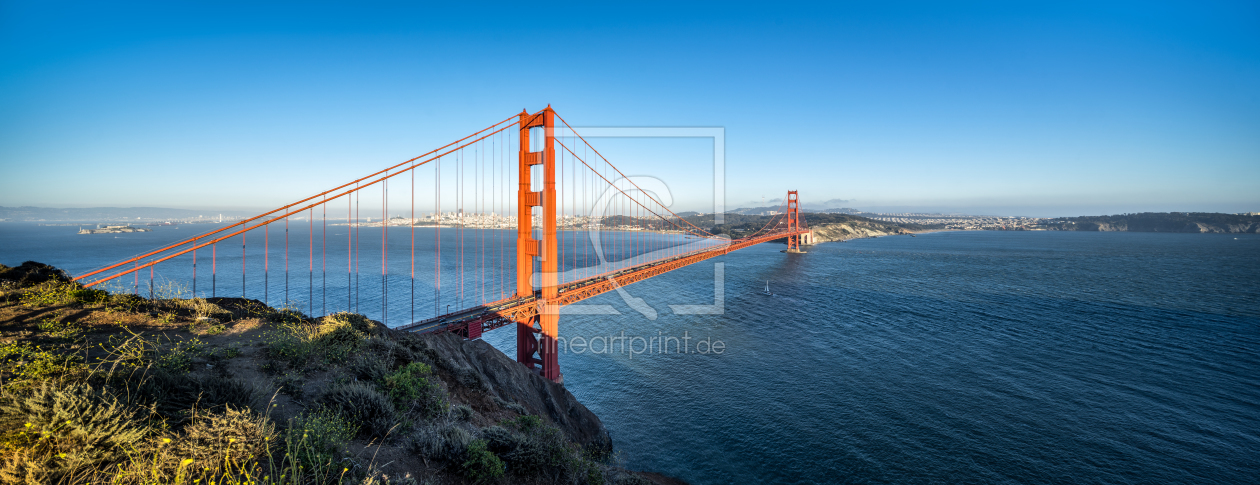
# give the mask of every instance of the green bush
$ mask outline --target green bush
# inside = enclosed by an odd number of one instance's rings
[[[471,421],[474,413],[470,406],[462,404],[456,404],[451,407],[450,411],[450,415],[454,418],[460,421],[467,422]]]
[[[299,324],[307,322],[311,320],[309,317],[297,310],[289,308],[285,308],[277,311],[271,312],[267,315],[267,319],[273,322],[293,324]]]
[[[83,356],[75,352],[58,352],[25,342],[7,342],[0,345],[0,368],[12,374],[11,380],[20,381],[48,379],[57,376],[74,373],[84,369]]]
[[[158,368],[175,372],[187,372],[191,367],[193,360],[204,355],[207,348],[206,344],[197,338],[176,340],[166,336],[150,337],[131,331],[128,335],[116,335],[109,338],[108,344],[109,354],[103,358],[104,364],[116,369]]]
[[[47,336],[54,339],[72,341],[77,340],[83,335],[83,329],[73,322],[60,322],[52,318],[48,318],[37,323],[37,328]]]
[[[466,459],[462,466],[465,475],[475,483],[491,483],[498,480],[504,476],[505,468],[504,462],[492,452],[488,450],[486,441],[478,439],[471,442],[466,450]]]
[[[282,332],[270,333],[266,338],[266,352],[269,357],[285,363],[292,367],[301,368],[312,359],[318,349],[314,343],[290,332]]]
[[[109,294],[104,290],[85,288],[79,288],[71,292],[71,297],[80,304],[102,304],[109,300]]]
[[[285,361],[292,367],[301,368],[321,356],[328,364],[344,361],[363,346],[366,335],[355,329],[350,322],[341,320],[325,320],[321,323],[295,322],[283,324],[280,329],[267,335],[267,347],[268,355],[275,359]]]
[[[321,319],[324,324],[348,324],[355,330],[365,335],[375,335],[379,333],[379,327],[364,315],[346,312],[339,312],[325,317]]]
[[[361,382],[353,382],[335,387],[321,398],[321,402],[341,415],[356,425],[359,434],[370,437],[381,437],[387,434],[397,421],[396,411],[390,399],[383,395],[374,388]]]
[[[108,309],[128,312],[135,312],[141,307],[148,304],[148,300],[131,293],[120,293],[116,292],[109,295],[108,299],[105,303]]]
[[[268,450],[276,436],[275,426],[265,417],[259,415],[248,409],[228,406],[221,412],[201,413],[195,416],[185,428],[183,434],[174,439],[172,444],[176,456],[182,459],[191,458],[195,460],[195,468],[200,469],[209,468],[214,469],[226,461],[239,465],[248,463],[267,455]]]
[[[128,405],[111,394],[82,383],[63,384],[47,381],[23,394],[11,396],[0,404],[0,425],[5,431],[7,447],[15,450],[0,466],[0,482],[12,483],[56,481],[76,471],[88,469],[122,457],[150,433],[150,429],[141,419],[143,412]]]
[[[383,382],[386,376],[390,374],[388,365],[374,352],[365,352],[356,355],[350,359],[347,368],[353,376],[361,380],[376,382]]]
[[[579,476],[585,473],[582,466],[584,461],[577,451],[571,447],[559,429],[542,421],[538,416],[525,415],[482,430],[482,438],[487,442],[488,448],[505,461],[512,475],[523,479],[532,480],[545,477],[556,479]]]
[[[78,291],[82,290],[81,286],[76,283],[67,282],[58,280],[50,280],[26,288],[23,292],[20,300],[24,304],[31,307],[61,305],[77,303],[76,295]]]
[[[292,421],[285,437],[286,451],[290,458],[302,467],[318,475],[327,473],[336,469],[332,465],[344,448],[346,443],[353,439],[358,427],[335,411],[324,407],[317,407],[300,415]]]
[[[412,362],[385,376],[381,382],[382,387],[390,395],[398,409],[411,410],[426,418],[432,418],[440,415],[446,411],[448,406],[444,390],[429,377],[433,374],[431,367],[426,364],[418,362]]]
[[[440,421],[421,426],[412,435],[409,445],[410,451],[428,459],[456,461],[461,458],[473,439],[472,435],[465,427],[446,421]]]
[[[104,382],[116,389],[118,393],[129,396],[129,401],[149,407],[152,411],[172,425],[177,425],[188,420],[190,411],[195,410],[220,412],[229,407],[245,408],[257,404],[257,395],[252,387],[242,381],[220,376],[207,376],[199,377],[183,372],[174,372],[160,368],[152,368],[136,373],[115,372],[104,376]]]

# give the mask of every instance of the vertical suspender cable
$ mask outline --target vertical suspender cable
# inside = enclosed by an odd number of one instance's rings
[[[290,299],[289,268],[289,214],[285,214],[285,252],[284,256],[285,288],[285,297],[283,303],[285,307],[289,306]]]
[[[381,324],[389,326],[388,321],[389,312],[388,309],[388,290],[389,282],[385,280],[387,275],[386,264],[389,258],[389,170],[386,170],[386,178],[381,185]]]
[[[313,207],[308,210],[308,316],[313,316],[313,229]]]
[[[353,202],[351,197],[347,193],[347,289],[347,294],[346,311],[351,313],[352,309],[351,304],[352,299],[353,277],[353,263],[352,259],[353,239],[352,235],[354,230],[353,213]]]
[[[435,317],[440,314],[441,262],[441,232],[442,222],[440,182],[441,172],[440,170],[442,158],[438,158],[435,168],[435,209],[436,213],[434,237],[435,242],[434,271],[434,301]]]
[[[269,297],[269,228],[270,224],[264,225],[264,232],[265,236],[264,241],[264,304],[270,306]]]
[[[246,260],[246,238],[247,232],[242,234],[242,298],[246,298],[246,290],[245,286],[246,270],[245,264]]]
[[[433,206],[437,210],[436,229],[433,229],[433,244],[436,248],[433,258],[433,316],[440,315],[442,295],[442,177],[442,158],[438,157],[437,164],[433,165]]]
[[[410,308],[411,306],[410,322],[415,323],[415,230],[415,187],[415,165],[413,164],[410,170],[411,186],[410,196],[411,208],[411,214],[409,223],[411,244],[410,253],[410,269],[411,287]]]
[[[360,278],[360,271],[359,248],[361,243],[360,220],[360,195],[358,189],[358,184],[356,183],[355,199],[354,248],[354,311],[359,314]]]
[[[321,200],[321,209],[322,213],[321,220],[321,273],[322,279],[321,310],[321,314],[327,316],[326,297],[327,290],[326,257],[326,237],[327,215],[326,194]]]

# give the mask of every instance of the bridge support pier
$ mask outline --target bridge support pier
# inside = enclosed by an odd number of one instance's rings
[[[539,315],[518,323],[517,360],[549,380],[563,383],[563,378],[558,365],[558,332],[559,306],[550,302],[558,299],[558,265],[556,175],[554,139],[554,113],[549,105],[544,111],[534,116],[522,110],[519,124],[520,134],[519,138],[518,191],[517,285],[516,296],[521,297],[537,296]],[[543,139],[539,150],[532,151],[531,128],[542,128]],[[541,238],[535,239],[534,207],[540,207]],[[533,282],[535,275],[535,260],[539,267],[538,275],[539,288],[536,293]],[[535,175],[533,167],[540,165],[543,173]]]

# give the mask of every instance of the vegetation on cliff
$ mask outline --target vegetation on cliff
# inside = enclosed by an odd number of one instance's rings
[[[1042,221],[1040,225],[1052,230],[1085,231],[1173,232],[1180,233],[1255,233],[1260,231],[1260,216],[1216,213],[1182,212],[1158,213],[1147,212],[1101,216],[1089,216],[1060,218]]]
[[[734,213],[725,213],[723,224],[715,224],[714,214],[690,215],[683,218],[690,223],[707,230],[713,234],[727,234],[733,239],[743,237],[754,233],[766,226],[776,216],[760,215],[746,215]],[[890,234],[897,234],[934,228],[935,226],[887,223],[859,216],[845,214],[808,212],[801,215],[810,228],[816,228],[821,226],[846,224],[850,227],[868,229],[875,232]]]
[[[483,342],[463,340],[453,335],[418,335],[391,330],[361,315],[346,312],[313,319],[293,309],[273,309],[256,301],[236,298],[184,299],[161,296],[152,299],[82,288],[53,267],[29,262],[15,269],[0,265],[0,483],[232,484],[541,483],[651,483],[643,476],[612,466],[611,442],[601,423],[561,386],[540,378]]]

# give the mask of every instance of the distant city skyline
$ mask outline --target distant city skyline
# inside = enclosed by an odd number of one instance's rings
[[[930,212],[1040,217],[1176,211],[1249,212],[1260,206],[1260,5],[1250,2],[967,3],[905,2],[819,6],[643,4],[625,7],[556,4],[475,6],[98,3],[58,4],[19,1],[0,3],[0,206],[188,208],[210,211],[270,209],[417,155],[515,113],[551,106],[579,126],[700,126],[725,128],[726,208],[736,209],[798,189],[807,207],[848,207],[873,212]],[[670,186],[677,211],[712,211],[712,147],[703,140],[597,140],[611,161],[634,175],[654,175]]]

